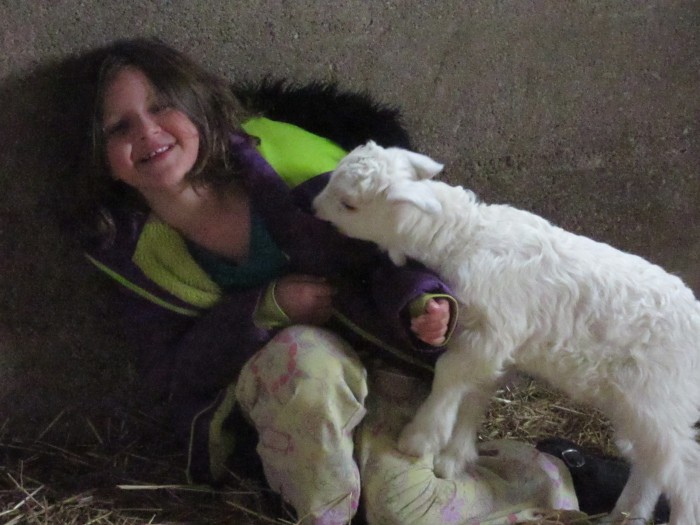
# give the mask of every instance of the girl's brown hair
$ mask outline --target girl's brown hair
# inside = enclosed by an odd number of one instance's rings
[[[135,39],[115,42],[105,50],[106,54],[99,71],[92,129],[92,142],[95,165],[108,169],[104,159],[105,144],[102,128],[102,103],[105,91],[116,72],[127,66],[135,67],[145,74],[164,101],[186,114],[197,127],[200,135],[200,148],[198,158],[189,176],[191,183],[213,184],[226,183],[230,178],[230,159],[228,153],[229,134],[239,128],[238,119],[242,111],[226,80],[210,73],[188,57],[157,39]]]
[[[188,116],[198,129],[200,144],[197,161],[187,177],[194,186],[208,185],[224,187],[234,180],[239,169],[235,159],[229,154],[229,136],[240,129],[239,119],[245,113],[232,91],[228,81],[205,70],[185,54],[154,38],[140,38],[128,40],[119,40],[85,55],[80,80],[82,93],[80,102],[84,109],[83,121],[88,125],[84,137],[81,158],[75,174],[77,178],[73,196],[83,216],[79,218],[82,240],[107,242],[114,230],[113,214],[125,209],[147,211],[147,207],[136,190],[112,178],[106,159],[102,115],[104,94],[115,74],[125,67],[135,67],[145,74],[163,100]]]

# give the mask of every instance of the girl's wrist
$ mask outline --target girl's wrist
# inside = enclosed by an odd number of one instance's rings
[[[267,288],[265,292],[262,296],[259,302],[254,315],[254,321],[257,326],[263,327],[268,329],[284,327],[290,325],[291,321],[277,301],[275,293],[277,281],[273,281]]]

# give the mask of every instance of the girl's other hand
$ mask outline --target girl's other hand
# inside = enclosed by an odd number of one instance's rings
[[[335,288],[328,283],[324,278],[315,276],[300,274],[290,274],[278,280],[275,287],[275,299],[280,307],[294,324],[303,324],[322,325],[330,319],[332,312],[332,298],[335,293]]]
[[[411,319],[411,329],[420,340],[428,344],[435,346],[439,346],[445,343],[450,317],[450,309],[449,300],[442,298],[430,299],[426,305],[424,313]]]

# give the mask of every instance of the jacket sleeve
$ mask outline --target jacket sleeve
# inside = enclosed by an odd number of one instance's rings
[[[171,388],[173,397],[195,394],[199,396],[210,395],[232,383],[246,361],[270,339],[274,329],[256,324],[255,317],[259,302],[264,298],[266,287],[247,290],[229,292],[214,306],[197,319],[176,343],[173,349],[175,360]]]
[[[406,342],[406,349],[410,352],[421,354],[439,355],[444,349],[444,345],[436,347],[427,344],[419,340],[410,329],[410,323],[411,317],[421,313],[414,311],[420,308],[428,297],[441,297],[449,300],[451,316],[447,334],[448,341],[454,326],[458,311],[458,304],[449,288],[436,274],[417,263],[410,261],[406,266],[397,267],[388,261],[374,272],[372,286],[375,301],[390,331],[401,334]]]

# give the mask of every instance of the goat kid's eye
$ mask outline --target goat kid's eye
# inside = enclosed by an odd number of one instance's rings
[[[341,205],[348,211],[356,211],[357,209],[356,207],[349,204],[347,202],[341,201]]]

